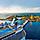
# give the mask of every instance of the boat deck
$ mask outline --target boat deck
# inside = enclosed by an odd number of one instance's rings
[[[0,30],[0,38],[4,38],[9,36],[7,35],[11,36],[11,34],[14,34],[14,35],[17,34],[17,33],[22,31],[23,29],[23,28],[19,30],[18,30],[14,33],[14,29],[12,30],[8,28],[4,30]]]

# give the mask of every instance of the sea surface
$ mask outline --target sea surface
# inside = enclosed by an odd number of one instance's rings
[[[2,17],[6,18],[8,16],[28,16],[32,15],[36,16],[40,16],[40,13],[9,13],[1,14],[0,12],[0,17]]]
[[[29,21],[28,24],[25,25],[24,29],[26,32],[26,38],[28,38],[28,39],[30,38],[33,39],[31,38],[36,39],[36,38],[39,39],[40,37],[40,22],[32,22],[32,23],[31,25]]]

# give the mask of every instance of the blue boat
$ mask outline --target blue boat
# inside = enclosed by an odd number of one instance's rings
[[[6,35],[8,38],[8,35],[12,36],[9,34],[13,34],[13,33],[15,34],[14,35],[22,31],[23,30],[23,26],[29,21],[27,19],[24,23],[17,26],[17,31],[15,33],[13,32],[16,30],[12,28],[13,29],[7,28],[3,30],[0,30],[0,38],[4,38]],[[20,21],[20,20],[19,19],[19,21]],[[17,20],[17,22],[18,22],[18,21]],[[23,21],[22,20],[22,22],[23,22]],[[10,22],[9,21],[9,23],[10,23]]]

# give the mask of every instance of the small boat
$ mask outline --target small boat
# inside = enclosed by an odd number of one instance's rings
[[[23,26],[28,23],[28,20],[27,20],[22,24],[24,25],[18,25],[17,28],[18,30],[15,32],[14,33],[15,29],[12,29],[10,33],[10,31],[8,32],[6,32],[0,36],[0,38],[4,38],[8,37],[12,35],[14,35],[22,31],[23,30]],[[7,31],[6,28],[5,30]],[[0,31],[0,33],[1,33],[1,32]],[[3,32],[2,31],[2,33],[3,33]],[[6,34],[6,35],[5,36],[5,34]]]

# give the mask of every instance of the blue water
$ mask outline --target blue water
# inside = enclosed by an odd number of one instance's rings
[[[26,32],[26,38],[40,38],[40,22],[32,22],[32,25],[30,25],[30,21],[27,25],[25,25],[24,29]]]

